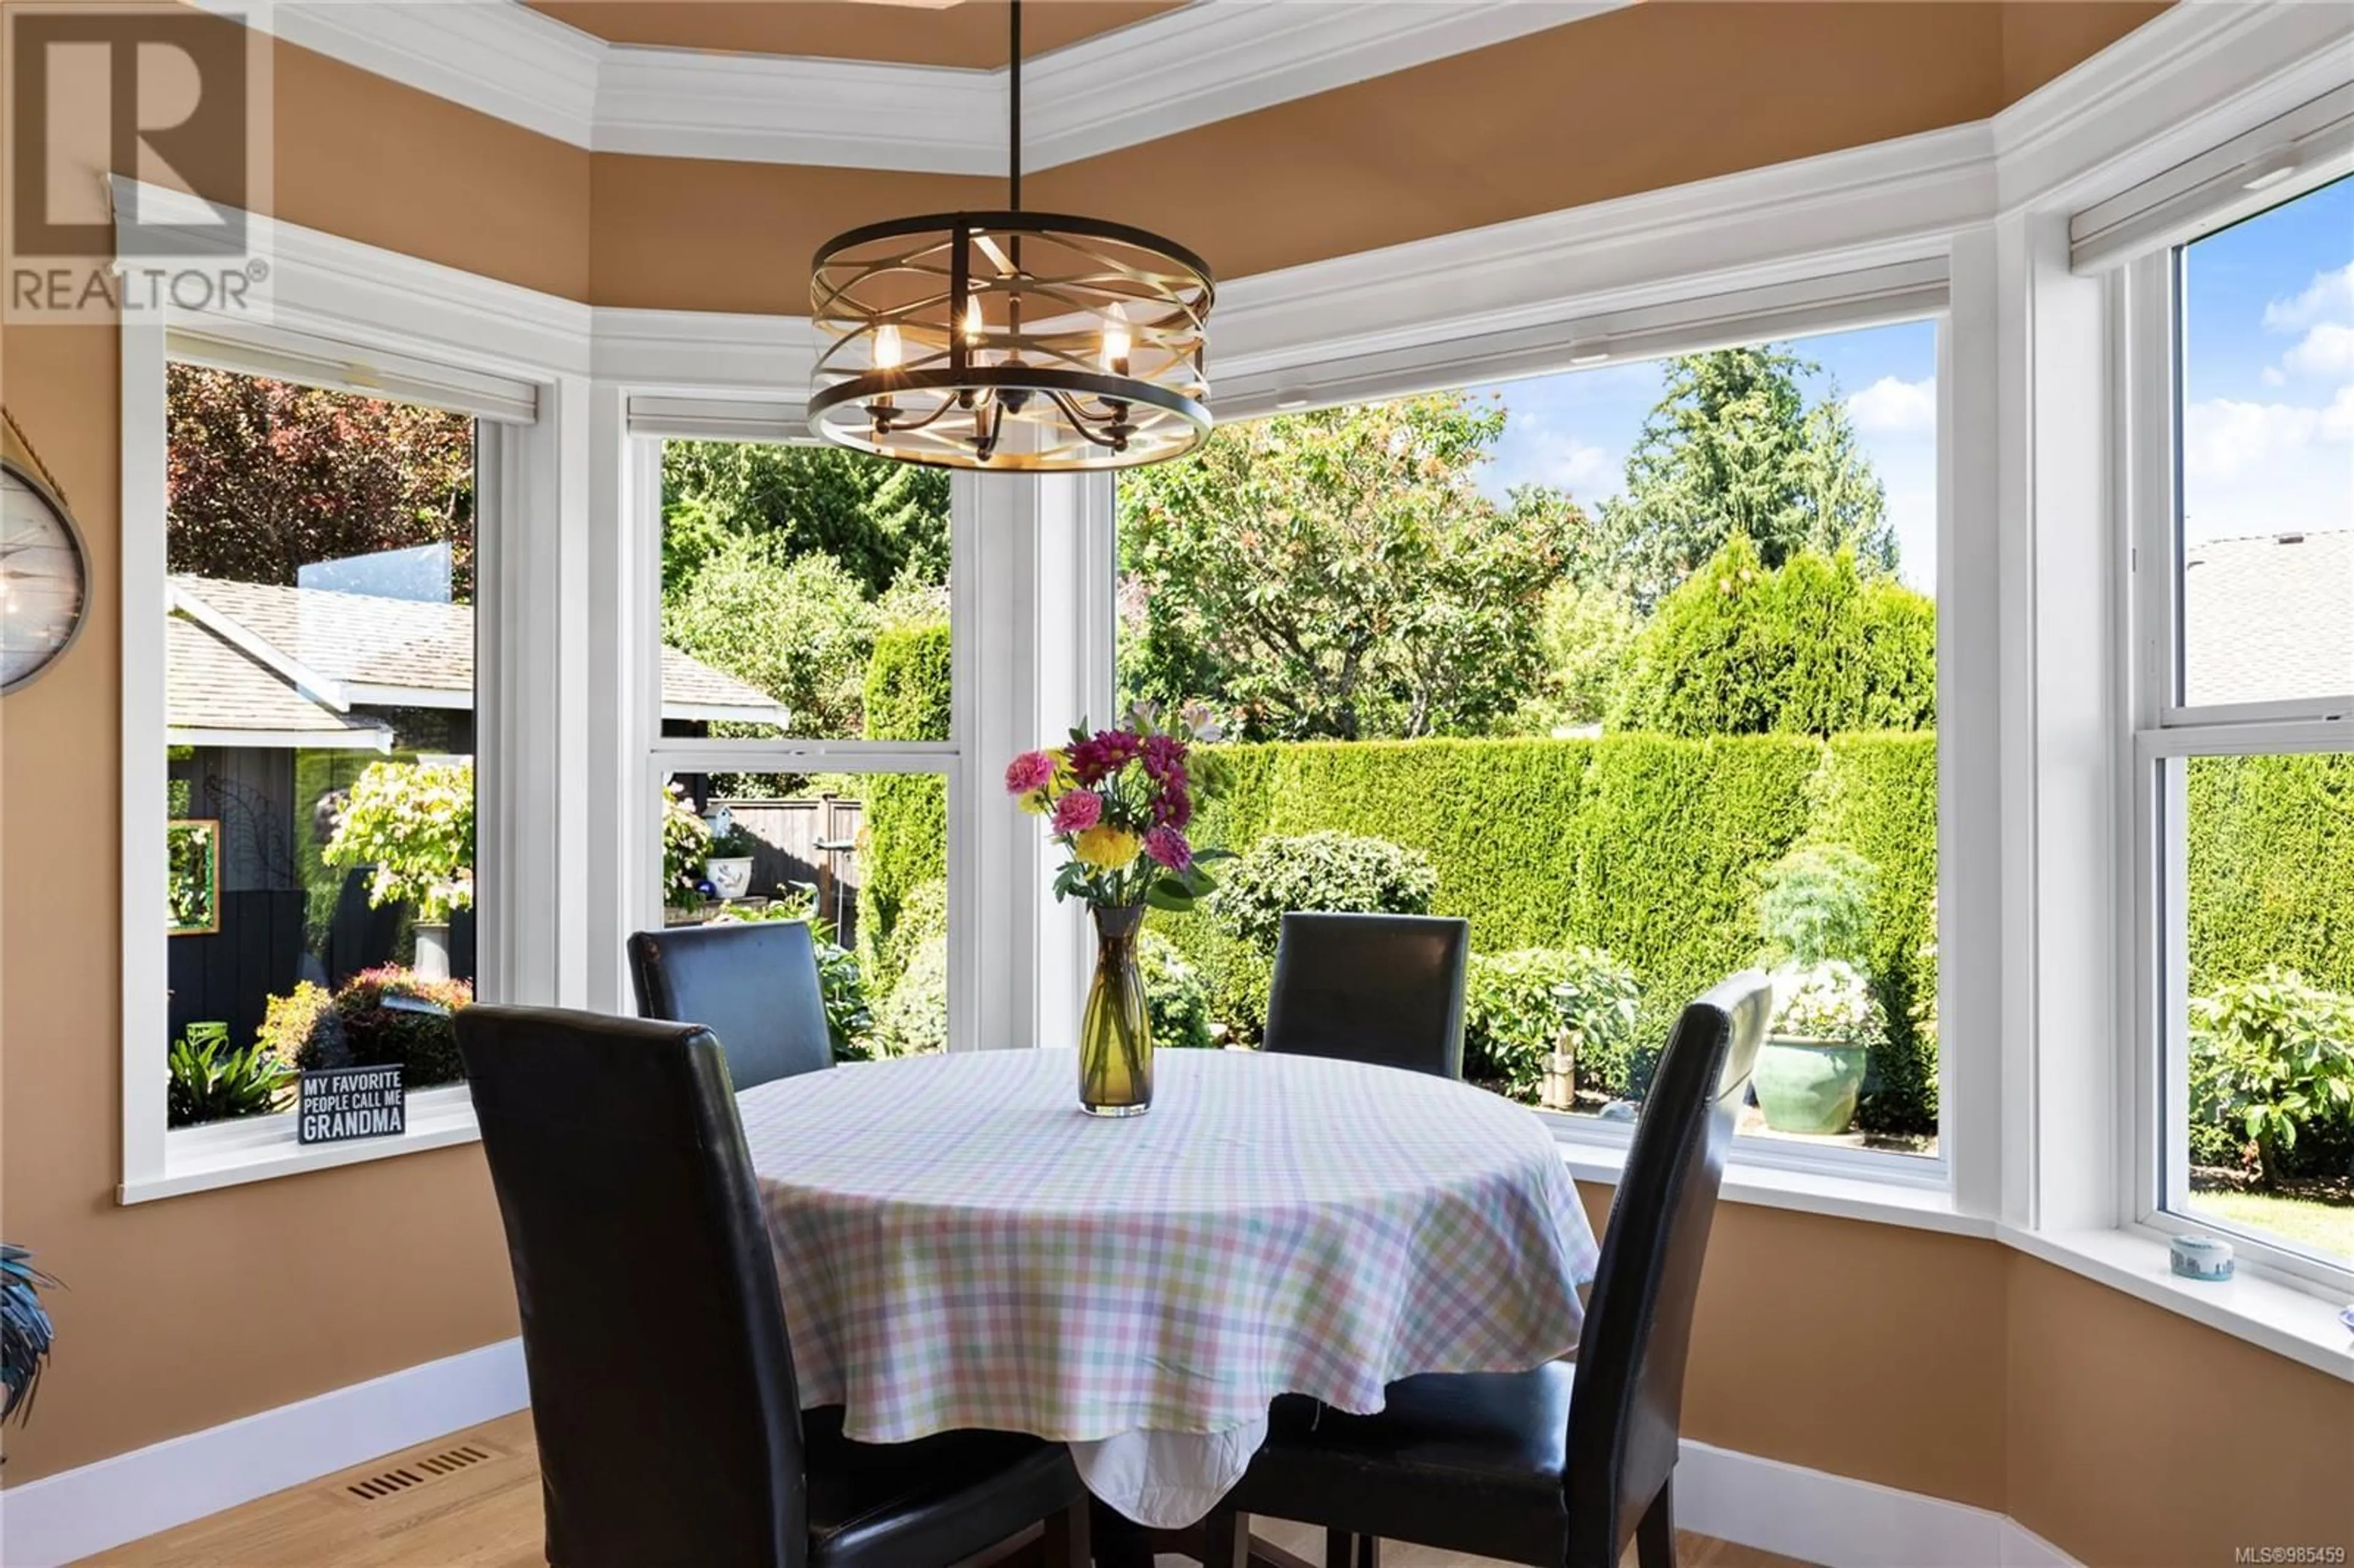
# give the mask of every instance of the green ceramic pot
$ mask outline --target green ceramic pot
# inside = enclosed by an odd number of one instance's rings
[[[1836,1135],[1849,1130],[1869,1060],[1866,1046],[1773,1036],[1761,1046],[1752,1081],[1768,1128],[1786,1133]]]

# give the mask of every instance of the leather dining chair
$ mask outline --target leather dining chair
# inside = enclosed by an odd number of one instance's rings
[[[634,933],[627,945],[640,1015],[645,1018],[704,1024],[720,1040],[737,1090],[832,1065],[833,1058],[811,932],[805,922],[797,920],[732,923]]]
[[[1294,1394],[1275,1402],[1267,1441],[1210,1522],[1205,1568],[1238,1568],[1251,1512],[1325,1526],[1329,1564],[1373,1564],[1382,1538],[1543,1568],[1614,1568],[1631,1537],[1642,1568],[1670,1568],[1675,1555],[1671,1479],[1679,1451],[1681,1406],[1693,1309],[1724,1161],[1770,1010],[1770,984],[1754,970],[1727,980],[1685,1008],[1674,1029],[1637,1125],[1606,1232],[1575,1366],[1558,1361],[1529,1372],[1421,1375],[1390,1384],[1384,1411],[1367,1416],[1341,1413]]]
[[[1265,1051],[1356,1060],[1456,1078],[1461,1077],[1469,930],[1462,919],[1399,915],[1292,912],[1283,917],[1263,1041]]]
[[[556,1568],[941,1568],[1047,1520],[1051,1568],[1083,1568],[1087,1557],[1086,1497],[1066,1447],[1016,1434],[960,1430],[902,1445],[873,1446],[843,1437],[841,1410],[801,1412],[773,1252],[720,1044],[705,1027],[549,1009],[475,1005],[455,1014],[455,1028],[505,1231],[516,1289],[545,1507],[546,1561]]]

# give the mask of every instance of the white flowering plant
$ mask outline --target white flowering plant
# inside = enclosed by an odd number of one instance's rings
[[[1879,1032],[1878,1006],[1867,979],[1853,966],[1841,960],[1833,959],[1778,971],[1774,978],[1776,1008],[1771,1033],[1780,1038],[1850,1044],[1868,1044]]]

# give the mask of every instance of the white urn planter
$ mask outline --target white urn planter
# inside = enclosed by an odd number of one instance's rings
[[[718,896],[725,901],[745,898],[749,893],[754,863],[753,856],[709,858],[705,863],[705,875]]]

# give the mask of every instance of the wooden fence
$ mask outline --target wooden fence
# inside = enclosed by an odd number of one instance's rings
[[[863,824],[861,801],[830,797],[714,800],[727,809],[734,821],[756,840],[750,892],[757,895],[774,896],[779,887],[812,887],[817,894],[819,916],[836,926],[834,940],[845,947],[854,946],[861,883],[859,849]]]

